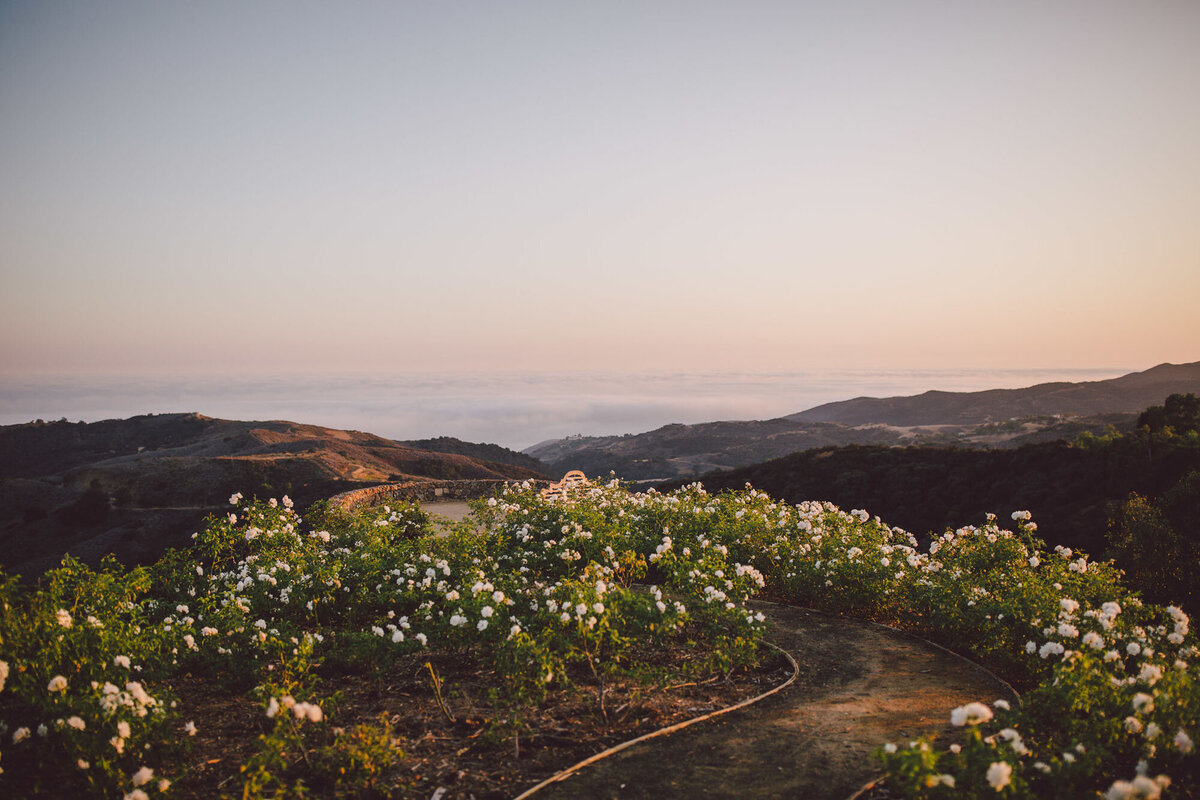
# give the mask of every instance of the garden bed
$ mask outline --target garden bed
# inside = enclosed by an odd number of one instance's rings
[[[553,691],[535,708],[518,711],[494,703],[489,691],[497,685],[497,676],[452,656],[439,657],[434,665],[452,721],[438,704],[425,659],[414,653],[400,657],[376,674],[331,676],[322,682],[322,690],[338,699],[330,708],[342,730],[362,724],[380,731],[382,719],[389,725],[393,761],[379,764],[371,780],[381,796],[430,798],[443,788],[442,800],[509,798],[585,758],[621,742],[762,694],[786,680],[793,672],[783,657],[771,652],[759,667],[716,679],[667,685],[629,680],[616,682],[605,690],[605,716],[600,712],[596,692],[585,686]],[[213,692],[210,681],[187,675],[177,683],[181,715],[194,721],[198,730],[181,762],[185,774],[173,786],[179,797],[214,798],[231,795],[240,784],[240,766],[257,750],[257,737],[272,728],[251,692]],[[683,670],[691,654],[682,647],[656,654],[657,667],[666,672]],[[316,796],[338,796],[337,786],[321,785],[322,776],[310,774],[308,782]],[[310,758],[335,733],[311,742]],[[301,763],[306,759],[292,753],[293,760]]]

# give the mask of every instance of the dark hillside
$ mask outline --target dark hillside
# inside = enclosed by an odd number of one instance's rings
[[[547,466],[539,460],[529,455],[506,448],[496,444],[466,442],[453,437],[444,436],[428,439],[399,441],[398,443],[405,446],[428,451],[461,455],[489,462],[525,468],[539,473],[547,477],[552,477]]]
[[[582,469],[585,473],[602,475],[612,471],[623,479],[638,480],[698,474],[715,469],[746,465],[800,450],[839,444],[893,444],[899,439],[899,433],[881,426],[851,429],[840,425],[817,423],[800,423],[780,418],[760,421],[727,421],[687,425],[672,424],[638,435],[578,438],[541,443],[528,450],[559,473],[572,469]]]
[[[94,423],[42,422],[0,427],[0,478],[27,477],[57,474],[73,467],[119,456],[135,454],[142,450],[163,450],[193,443],[210,431],[219,421],[197,414],[148,414],[127,419],[99,421]]]
[[[1158,446],[1150,437],[1134,435],[1118,446],[1086,448],[1058,442],[1030,445],[1010,450],[970,450],[954,448],[854,446],[807,451],[744,468],[707,474],[699,478],[709,491],[743,488],[747,483],[791,504],[811,499],[828,500],[844,508],[863,508],[890,523],[919,534],[982,521],[986,511],[1006,517],[1014,510],[1030,510],[1042,536],[1050,543],[1085,548],[1095,556],[1105,551],[1105,529],[1112,505],[1122,503],[1131,491],[1154,497],[1169,489],[1190,471],[1200,469],[1200,446]]]

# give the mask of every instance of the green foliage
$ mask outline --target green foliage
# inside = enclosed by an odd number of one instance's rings
[[[311,704],[300,704],[288,694],[277,698],[271,694],[264,708],[266,715],[273,723],[272,729],[259,737],[256,751],[241,767],[243,782],[241,795],[244,800],[263,798],[303,798],[309,795],[304,766],[309,762],[309,753],[316,745],[319,736],[324,733],[323,712],[317,712],[310,717]]]
[[[505,712],[494,731],[520,731],[524,714],[555,687],[594,693],[599,717],[611,682],[655,674],[655,649],[688,647],[693,677],[719,675],[754,662],[766,625],[746,604],[756,595],[899,623],[987,663],[1030,690],[1027,706],[973,723],[960,750],[936,751],[928,741],[880,751],[896,788],[909,796],[1092,796],[1142,772],[1170,775],[1178,788],[1198,785],[1191,739],[1200,731],[1196,643],[1183,610],[1145,604],[1122,586],[1116,568],[1065,547],[1046,548],[1027,512],[1015,512],[1011,531],[990,515],[982,525],[948,530],[922,549],[914,537],[861,510],[844,511],[829,503],[784,504],[755,489],[711,495],[695,484],[670,494],[629,492],[615,482],[573,490],[566,498],[547,500],[526,486],[474,504],[478,523],[435,535],[420,509],[401,504],[350,514],[319,506],[305,523],[287,501],[235,502],[233,512],[211,519],[188,552],[171,552],[149,570],[125,571],[112,563],[96,573],[69,559],[28,591],[11,579],[0,580],[0,656],[7,685],[0,686],[0,715],[8,737],[0,793],[33,796],[71,790],[98,795],[152,789],[146,771],[170,777],[172,745],[185,723],[173,714],[165,682],[185,670],[202,679],[258,685],[265,730],[241,774],[242,797],[387,796],[395,785],[399,749],[388,721],[337,729],[338,697],[321,696],[324,675],[378,674],[409,653],[438,664],[450,659],[497,675],[493,701]],[[1191,477],[1159,507],[1140,500],[1129,507],[1130,548],[1159,540],[1169,521],[1186,516],[1199,479]]]
[[[71,792],[112,794],[129,787],[131,776],[170,751],[171,695],[146,681],[162,673],[162,652],[167,640],[162,631],[148,624],[140,601],[150,580],[142,568],[127,572],[111,561],[98,573],[68,556],[59,568],[47,572],[32,590],[20,592],[14,578],[4,578],[0,588],[0,665],[8,680],[0,680],[0,718],[9,737],[0,788],[9,776],[26,796],[59,796]]]
[[[1110,522],[1108,555],[1124,570],[1131,583],[1142,588],[1148,598],[1160,603],[1177,602],[1191,605],[1200,598],[1200,550],[1195,543],[1181,536],[1168,519],[1160,504],[1133,493],[1115,512]]]
[[[1156,433],[1169,431],[1178,434],[1200,431],[1200,398],[1191,393],[1183,394],[1176,393],[1167,397],[1163,406],[1150,406],[1138,416],[1137,427],[1146,429],[1152,433]]]
[[[1164,514],[1177,531],[1192,533],[1191,540],[1200,544],[1200,471],[1193,470],[1186,475],[1160,498],[1160,505]]]
[[[408,788],[404,779],[396,774],[397,764],[404,756],[389,718],[384,714],[373,724],[360,724],[346,730],[334,729],[332,741],[316,749],[309,757],[309,768],[313,789],[322,790],[326,796],[341,798],[376,798],[383,799],[406,796]]]

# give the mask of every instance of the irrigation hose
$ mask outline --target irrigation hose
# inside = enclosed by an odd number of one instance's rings
[[[585,767],[642,742],[656,737],[669,734],[692,725],[754,704],[785,689],[797,680],[799,673],[799,665],[790,653],[771,643],[763,641],[766,645],[783,655],[791,665],[792,675],[783,683],[763,693],[730,706],[659,729],[616,745],[589,757],[559,772],[517,796],[514,800],[525,800],[547,786],[561,781]]]

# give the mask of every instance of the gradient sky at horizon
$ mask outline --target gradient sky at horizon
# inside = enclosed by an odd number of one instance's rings
[[[594,369],[745,370],[904,367],[1085,368],[1200,359],[1200,2],[648,2],[646,3],[0,2],[0,375],[50,373]]]

